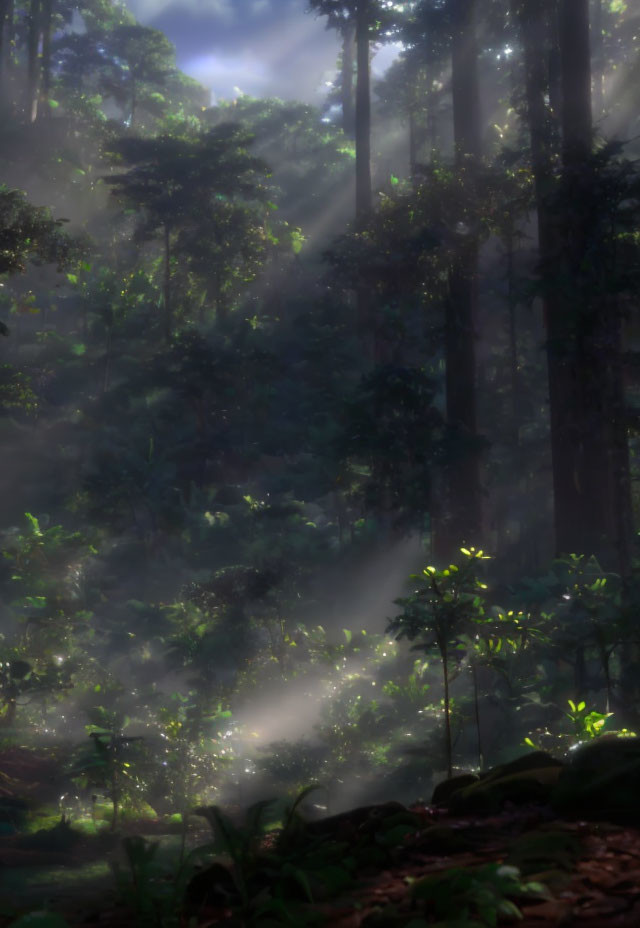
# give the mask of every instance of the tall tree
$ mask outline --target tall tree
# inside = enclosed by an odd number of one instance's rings
[[[355,34],[357,76],[356,81],[355,124],[354,130],[356,149],[356,221],[364,223],[372,208],[371,165],[371,100],[370,77],[370,40],[380,26],[383,10],[379,0],[309,0],[310,9],[328,17],[328,26],[339,30],[344,35],[346,29]]]
[[[449,558],[462,541],[472,544],[480,539],[482,515],[479,452],[476,431],[476,376],[475,321],[477,297],[478,247],[472,199],[481,151],[480,110],[478,84],[476,21],[476,0],[450,0],[452,81],[455,163],[460,182],[468,188],[470,201],[467,215],[459,220],[460,244],[449,275],[449,295],[446,308],[445,332],[446,398],[447,419],[457,451],[450,459],[448,481],[448,510],[446,523],[441,527],[437,553]]]
[[[354,137],[355,124],[354,74],[355,70],[355,24],[351,21],[346,21],[342,27],[342,45],[341,66],[340,87],[342,114],[342,127],[345,134],[350,138]]]
[[[27,77],[25,89],[25,115],[28,122],[34,122],[37,115],[39,84],[39,45],[41,33],[41,0],[30,0],[27,17]]]
[[[557,553],[594,552],[627,575],[629,570],[630,504],[627,443],[622,384],[619,310],[606,260],[608,232],[603,228],[602,215],[607,209],[592,152],[591,62],[588,0],[565,0],[546,9],[534,0],[526,0],[517,8],[525,57],[526,98],[537,206],[539,244],[546,325],[554,502],[555,545]],[[554,30],[558,38],[560,65],[560,112],[561,146],[549,91],[554,76],[543,52],[554,44]],[[555,168],[561,159],[561,179]]]
[[[220,212],[220,203],[257,201],[265,198],[266,192],[261,183],[267,171],[266,165],[247,151],[249,136],[235,126],[226,124],[192,138],[164,136],[153,138],[124,137],[112,147],[129,171],[104,178],[117,195],[140,212],[137,231],[141,240],[161,237],[163,253],[163,310],[162,329],[165,340],[169,342],[173,334],[175,310],[172,291],[173,267],[173,252],[178,233],[190,230],[197,221],[206,225],[201,234],[211,235],[218,215],[220,224],[227,211]],[[212,268],[210,278],[219,278],[223,271]],[[210,261],[215,253],[212,247],[208,252]],[[229,261],[228,250],[220,252]]]
[[[7,67],[7,60],[10,54],[10,34],[12,30],[13,22],[13,6],[11,0],[0,0],[0,90],[4,95]]]

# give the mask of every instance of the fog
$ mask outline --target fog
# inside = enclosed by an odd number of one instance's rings
[[[345,7],[331,23],[301,1],[133,0],[127,5],[53,7],[51,20],[20,3],[3,14],[0,42],[0,276],[0,734],[8,752],[29,752],[56,765],[56,782],[88,822],[97,801],[161,823],[203,804],[244,805],[273,793],[290,798],[313,781],[325,788],[324,812],[372,801],[426,799],[439,776],[511,759],[553,722],[567,718],[567,699],[625,713],[624,632],[599,649],[567,611],[579,598],[566,576],[584,577],[583,562],[551,566],[555,555],[596,556],[611,589],[629,591],[637,557],[637,287],[638,15],[624,4],[595,5],[604,19],[582,59],[592,78],[573,137],[568,86],[553,69],[558,56],[570,57],[551,22],[537,20],[546,58],[536,72],[530,37],[507,3],[478,9],[477,23],[452,26],[439,3],[382,4],[360,40],[372,87],[343,65],[355,48]],[[619,613],[604,597],[604,582],[580,593],[589,617]]]

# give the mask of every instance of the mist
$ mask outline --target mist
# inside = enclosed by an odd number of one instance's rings
[[[321,820],[392,804],[406,839],[433,814],[434,788],[444,779],[466,790],[533,751],[548,770],[526,796],[543,822],[557,809],[545,790],[584,742],[631,737],[640,723],[637,683],[638,463],[638,14],[631,4],[578,1],[574,20],[565,2],[507,4],[298,0],[154,0],[78,5],[16,2],[0,12],[0,700],[0,842],[19,862],[72,834],[91,861],[136,867],[135,847],[151,868],[154,838],[197,878],[206,821],[220,839],[222,813],[239,823],[247,806],[277,798],[260,828],[282,813],[287,839],[323,835]],[[216,906],[233,909],[256,875],[230,876]],[[176,898],[165,927],[206,916]],[[375,837],[385,868],[400,846]],[[480,809],[504,814],[507,792]],[[359,818],[346,838],[368,843]],[[477,813],[460,792],[457,809]],[[27,910],[16,895],[12,918]]]

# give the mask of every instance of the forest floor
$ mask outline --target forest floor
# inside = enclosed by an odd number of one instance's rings
[[[410,892],[410,883],[429,877],[443,878],[442,890],[445,895],[465,892],[459,881],[460,871],[475,872],[491,863],[518,865],[526,881],[539,881],[549,890],[546,899],[513,898],[521,913],[520,928],[638,928],[640,924],[640,830],[611,824],[553,819],[548,808],[532,806],[510,809],[489,817],[455,817],[428,807],[412,807],[412,811],[420,815],[426,825],[404,839],[402,846],[393,850],[393,860],[383,869],[363,867],[347,890],[331,899],[298,907],[299,925],[305,925],[311,910],[322,918],[318,923],[335,928],[383,927],[400,928],[419,918],[415,925],[454,925],[453,917],[426,916],[423,904],[419,909]],[[139,928],[143,921],[118,900],[108,862],[111,851],[88,858],[89,845],[79,845],[67,853],[17,852],[7,837],[0,842],[1,890],[11,889],[13,899],[32,906],[36,904],[63,915],[73,928]],[[204,905],[189,927],[240,926],[244,924],[226,906]],[[348,838],[349,820],[346,813],[335,837]],[[470,919],[482,917],[471,900]],[[489,925],[491,921],[469,920],[464,925]],[[11,924],[11,916],[0,917],[1,928]],[[452,902],[452,913],[460,900]]]
[[[284,856],[295,869],[299,860],[325,855],[318,881],[308,869],[313,902],[307,901],[298,878],[285,882],[283,915],[271,914],[270,918],[245,917],[220,881],[216,863],[199,873],[199,890],[188,888],[182,915],[153,900],[144,913],[134,907],[141,899],[118,891],[113,870],[114,864],[128,878],[121,837],[135,835],[160,840],[159,866],[151,888],[165,901],[171,894],[171,858],[175,859],[178,837],[164,833],[162,822],[132,822],[123,826],[121,834],[75,835],[73,843],[38,841],[43,832],[0,836],[0,928],[7,928],[20,914],[42,910],[62,916],[71,928],[214,928],[260,928],[264,925],[323,926],[330,928],[450,928],[477,928],[513,923],[525,928],[640,928],[640,828],[626,826],[624,815],[615,817],[617,822],[573,820],[558,815],[547,801],[504,802],[494,814],[454,814],[445,806],[385,804],[352,810],[307,824]],[[259,864],[252,878],[258,903],[268,897],[283,870],[277,831],[261,838]],[[26,794],[35,797],[38,785],[46,794],[56,769],[24,754],[12,754],[0,768],[11,773],[12,784],[27,780]],[[189,837],[189,844],[210,842],[210,831],[201,827]],[[269,859],[277,860],[281,860],[269,871]],[[8,796],[8,778],[2,795]]]
[[[522,915],[521,928],[640,928],[640,830],[606,823],[555,820],[546,807],[511,808],[491,817],[453,817],[424,808],[425,815],[435,816],[434,828],[407,838],[393,866],[362,879],[355,891],[326,907],[327,924],[335,928],[359,928],[361,924],[399,926],[425,914],[418,911],[409,891],[409,882],[431,876],[443,877],[455,871],[477,869],[491,863],[517,865],[527,881],[538,881],[548,889],[548,899],[514,899]],[[455,892],[456,882],[444,880],[443,889]],[[451,844],[450,851],[444,855],[437,844]],[[369,918],[377,911],[378,919]]]

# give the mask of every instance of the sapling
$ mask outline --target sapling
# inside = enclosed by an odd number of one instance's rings
[[[471,628],[473,620],[484,616],[483,592],[487,587],[476,574],[480,561],[487,558],[481,550],[461,548],[462,559],[458,562],[440,570],[432,566],[425,567],[421,575],[410,575],[416,587],[409,596],[394,600],[404,611],[389,622],[386,632],[397,632],[396,640],[406,637],[409,641],[419,640],[411,650],[429,650],[437,647],[442,667],[444,695],[445,748],[448,776],[452,777],[452,743],[450,709],[450,662],[452,650],[462,648],[461,636]]]

